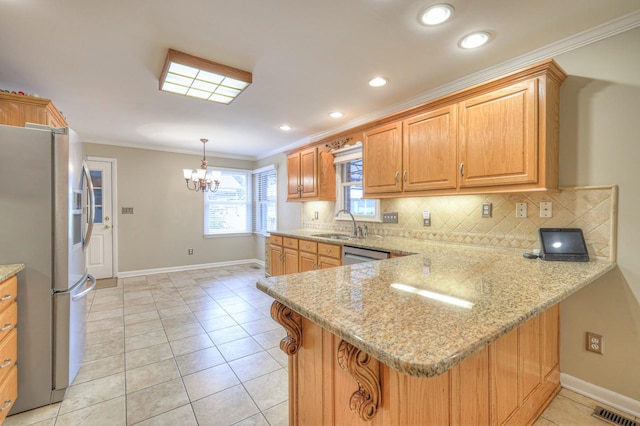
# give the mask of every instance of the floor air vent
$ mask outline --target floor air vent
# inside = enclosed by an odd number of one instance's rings
[[[592,415],[595,417],[603,420],[614,425],[627,426],[640,426],[640,423],[636,421],[630,419],[619,415],[613,412],[598,406],[597,405]]]

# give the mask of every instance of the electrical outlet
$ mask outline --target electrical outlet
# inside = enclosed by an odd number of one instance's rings
[[[314,219],[317,220],[319,219],[319,213],[320,212],[316,211],[314,213]]]
[[[423,212],[423,226],[427,227],[431,225],[430,212],[426,210],[424,211]]]
[[[396,212],[392,212],[388,213],[383,213],[383,223],[398,223],[398,213]]]
[[[188,251],[188,255],[193,255],[194,251],[192,248],[189,248]]]
[[[521,203],[516,203],[516,212],[515,216],[519,218],[526,218],[527,216],[527,203],[523,202]]]
[[[603,336],[590,332],[586,332],[586,347],[587,351],[593,352],[598,354],[603,355]]]
[[[492,216],[492,203],[482,203],[481,217],[484,218],[491,218]]]
[[[543,217],[548,218],[552,217],[552,202],[541,202],[540,205],[540,217]]]

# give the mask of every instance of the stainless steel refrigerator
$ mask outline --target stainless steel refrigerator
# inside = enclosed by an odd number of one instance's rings
[[[54,129],[45,126],[29,125],[25,128],[0,125],[0,264],[25,263],[26,269],[18,274],[18,397],[11,414],[60,401],[79,370],[84,354],[87,307],[86,297],[96,282],[87,272],[85,251],[88,245],[92,228],[94,206],[93,189],[86,164],[84,145],[70,128]]]

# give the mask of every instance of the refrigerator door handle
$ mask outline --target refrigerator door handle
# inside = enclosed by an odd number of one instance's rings
[[[92,281],[92,285],[88,289],[83,291],[83,292],[73,296],[73,300],[76,300],[84,296],[95,287],[96,283],[96,279],[91,275],[85,272],[85,275],[71,287],[67,289],[63,290],[53,290],[52,293],[56,295],[70,294],[74,292],[79,288],[84,286],[88,280]]]
[[[74,296],[72,296],[72,300],[75,301],[80,299],[84,297],[92,290],[93,290],[96,285],[96,280],[91,274],[87,274],[87,277],[92,283],[87,289],[78,294]],[[86,284],[86,279],[85,282]]]
[[[86,162],[84,160],[82,164],[83,168],[83,173],[85,178],[87,182],[87,186],[89,198],[89,209],[88,214],[89,214],[87,230],[84,239],[82,247],[85,252],[89,245],[91,238],[93,230],[95,217],[95,196],[93,184],[90,174],[89,168]]]

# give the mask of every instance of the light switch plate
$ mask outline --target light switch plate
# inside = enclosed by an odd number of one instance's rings
[[[398,213],[396,212],[392,212],[388,213],[383,213],[383,223],[398,223]]]
[[[552,217],[552,202],[541,202],[540,205],[540,217],[543,217],[548,218]]]

